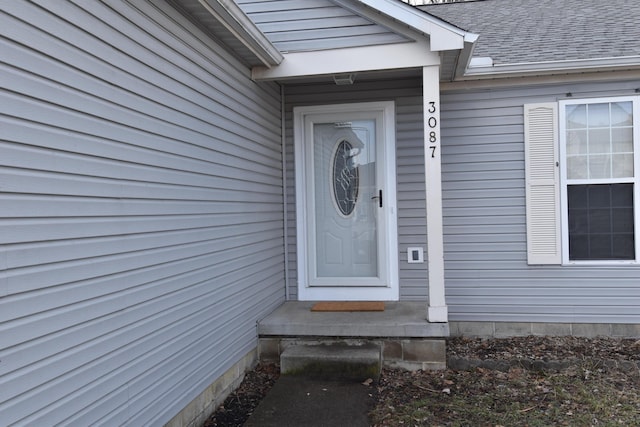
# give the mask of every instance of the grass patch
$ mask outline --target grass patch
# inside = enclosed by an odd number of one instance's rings
[[[506,372],[478,368],[471,371],[456,371],[410,372],[395,370],[383,370],[378,390],[378,402],[371,414],[372,425],[379,426],[530,426],[640,426],[640,376],[637,371],[624,371],[618,368],[608,368],[584,362],[559,372],[531,371],[520,368],[512,368]]]

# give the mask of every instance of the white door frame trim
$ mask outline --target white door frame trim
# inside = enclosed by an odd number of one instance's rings
[[[398,301],[399,295],[398,249],[396,191],[395,112],[395,105],[393,101],[374,102],[294,107],[294,137],[295,159],[296,195],[298,300],[367,300]],[[383,116],[383,125],[385,176],[384,180],[385,196],[384,212],[387,222],[386,232],[387,252],[386,260],[387,264],[387,286],[368,287],[364,286],[344,287],[310,287],[308,281],[308,232],[309,216],[307,210],[306,195],[307,182],[306,160],[308,147],[305,143],[305,117],[309,115],[332,113],[348,113],[381,112]]]

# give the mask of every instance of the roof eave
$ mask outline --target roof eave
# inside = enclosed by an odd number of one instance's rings
[[[198,0],[200,4],[243,44],[267,67],[276,66],[282,62],[284,58],[280,51],[276,48],[239,7],[233,0]]]
[[[477,36],[471,41],[465,41],[463,49],[459,51],[457,56],[456,63],[451,80],[454,81],[464,77],[465,73],[469,68],[469,66],[473,53]]]

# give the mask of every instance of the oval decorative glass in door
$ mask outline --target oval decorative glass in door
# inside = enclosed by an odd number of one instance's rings
[[[342,215],[347,216],[351,215],[355,208],[357,201],[359,189],[359,172],[358,167],[354,161],[354,149],[351,143],[346,140],[342,140],[337,146],[333,158],[331,176],[333,193],[333,197],[337,208]]]

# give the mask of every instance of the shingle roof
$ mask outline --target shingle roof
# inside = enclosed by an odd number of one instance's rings
[[[473,57],[491,57],[495,65],[555,61],[624,57],[640,55],[640,2],[636,0],[481,0],[467,2],[442,4],[419,7],[425,11],[463,29],[481,35],[475,44]]]

